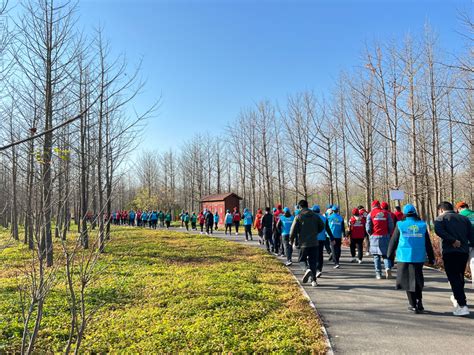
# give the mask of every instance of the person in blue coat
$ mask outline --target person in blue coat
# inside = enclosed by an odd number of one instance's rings
[[[429,230],[427,224],[418,217],[415,207],[410,204],[404,206],[403,211],[405,218],[397,223],[388,247],[388,258],[393,261],[396,256],[397,264],[397,271],[396,288],[406,290],[409,305],[408,310],[414,313],[422,313],[424,309],[422,301],[422,291],[424,286],[423,267],[428,255],[428,260],[429,264],[434,264],[434,254],[429,234]]]
[[[332,212],[327,219],[329,227],[332,233],[333,237],[331,240],[332,252],[333,260],[335,264],[334,268],[338,269],[340,266],[339,259],[340,261],[341,252],[342,238],[345,237],[345,230],[344,221],[343,217],[339,213],[339,206],[335,205],[331,207]]]
[[[245,237],[248,242],[249,238],[251,240],[253,240],[252,232],[253,216],[251,212],[246,208],[245,207],[243,214],[243,221],[245,232]]]
[[[157,212],[153,210],[150,215],[149,217],[150,223],[150,227],[154,229],[156,229],[157,228],[158,214]]]
[[[291,227],[295,218],[291,213],[289,208],[285,207],[283,210],[284,214],[280,215],[277,227],[281,233],[285,255],[287,259],[286,266],[292,265],[292,255],[293,249],[292,245],[290,241],[290,233]]]
[[[230,214],[230,210],[228,210],[226,211],[225,220],[225,235],[227,235],[227,231],[229,231],[229,235],[231,235],[232,232],[233,216],[231,212]]]
[[[319,233],[317,237],[319,242],[318,257],[318,261],[316,277],[318,278],[321,277],[323,267],[324,263],[324,250],[326,242],[335,239],[329,226],[327,217],[321,213],[320,206],[315,204],[312,208],[313,212],[317,213],[320,217],[325,225],[325,229]]]
[[[142,214],[142,223],[143,227],[146,227],[148,222],[148,212],[145,210]]]
[[[214,216],[214,224],[215,224],[214,228],[217,232],[218,228],[219,218],[219,214],[217,210],[216,209]]]
[[[134,226],[135,220],[135,215],[136,215],[133,209],[131,211],[130,209],[129,216],[129,226]]]

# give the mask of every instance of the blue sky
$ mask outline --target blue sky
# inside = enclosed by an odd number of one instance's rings
[[[80,0],[79,7],[80,25],[87,30],[100,24],[115,53],[125,52],[131,65],[143,57],[142,74],[147,81],[145,92],[136,103],[138,109],[148,106],[162,95],[162,101],[158,116],[150,120],[143,138],[142,148],[163,150],[178,146],[197,132],[220,133],[226,125],[237,117],[241,109],[263,99],[284,102],[287,95],[309,89],[318,94],[329,94],[341,70],[349,71],[360,63],[361,53],[366,43],[402,38],[408,33],[420,34],[427,20],[439,34],[441,44],[445,49],[454,52],[463,46],[463,38],[456,32],[462,28],[457,18],[459,11],[473,9],[470,0],[417,0],[327,1],[269,0],[257,1],[239,0],[203,1],[166,0]]]

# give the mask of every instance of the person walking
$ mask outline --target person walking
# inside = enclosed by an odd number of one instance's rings
[[[424,307],[422,301],[422,292],[424,285],[423,267],[428,255],[428,263],[434,265],[434,253],[430,239],[429,230],[427,224],[418,217],[415,207],[410,204],[404,205],[403,212],[406,218],[395,225],[394,231],[389,243],[388,252],[388,258],[393,261],[397,258],[397,269],[396,288],[406,291],[409,304],[408,311],[418,314],[424,312]]]
[[[331,240],[333,260],[335,265],[334,268],[340,268],[340,262],[339,264],[341,254],[342,238],[345,237],[345,230],[344,221],[343,217],[339,213],[339,207],[335,204],[332,208],[332,214],[328,218],[328,224],[334,238]]]
[[[393,221],[388,211],[382,209],[379,201],[376,200],[372,202],[372,209],[367,217],[366,229],[370,239],[370,252],[374,258],[374,264],[376,276],[376,279],[382,279],[382,268],[381,263],[383,258],[385,268],[385,276],[387,280],[392,277],[391,267],[392,268],[391,262],[387,257],[388,244],[394,227]]]
[[[300,206],[301,211],[295,218],[290,231],[290,241],[293,245],[293,242],[297,241],[297,246],[299,250],[298,262],[302,265],[305,271],[302,281],[304,284],[311,278],[313,287],[318,286],[316,275],[317,269],[319,242],[317,235],[326,228],[320,216],[308,208],[308,202],[305,200],[301,200],[298,205]]]
[[[273,216],[271,212],[270,207],[266,207],[265,209],[265,213],[262,217],[261,221],[261,225],[263,230],[264,239],[266,248],[268,252],[271,252],[271,248],[273,248],[272,241],[273,233],[274,221]]]
[[[205,213],[206,225],[206,234],[209,235],[213,234],[214,217],[213,213],[209,210]]]
[[[392,219],[394,226],[395,226],[398,221],[396,214],[391,211],[390,208],[389,204],[387,202],[383,201],[382,203],[381,201],[381,208],[389,213]]]
[[[453,294],[451,298],[454,308],[453,313],[456,316],[464,316],[469,315],[464,288],[465,283],[464,274],[469,256],[469,246],[474,244],[474,236],[471,223],[467,217],[454,212],[452,204],[448,202],[441,202],[438,206],[438,211],[439,215],[434,221],[435,232],[442,240],[442,255],[446,274],[452,290]]]
[[[184,221],[185,227],[187,232],[188,230],[189,232],[189,224],[190,218],[189,213],[190,212],[186,211],[183,219]]]
[[[366,235],[366,229],[361,217],[357,208],[352,209],[352,216],[349,221],[349,230],[348,235],[350,238],[350,250],[352,259],[351,261],[352,263],[357,262],[362,265],[363,255],[363,242]],[[356,256],[356,246],[357,248],[357,259]]]
[[[291,227],[295,218],[291,213],[289,208],[285,207],[283,210],[283,215],[280,215],[277,227],[280,231],[282,236],[282,239],[285,255],[287,259],[286,266],[292,266],[292,254],[293,250],[292,245],[290,242],[290,233]]]
[[[193,212],[190,218],[191,224],[191,229],[195,231],[197,230],[197,217],[195,212]]]
[[[279,222],[279,218],[284,214],[281,203],[280,205],[279,203],[273,210],[274,222],[274,228],[273,232],[274,232],[273,238],[274,252],[277,256],[279,255],[283,256],[285,255],[284,250],[284,248],[282,240],[282,236],[280,228],[276,228]]]
[[[227,231],[229,231],[229,235],[231,235],[232,231],[233,216],[230,212],[230,210],[228,210],[226,211],[225,220],[225,235],[227,235]]]
[[[217,232],[218,228],[219,218],[219,214],[217,210],[216,210],[214,214],[214,230],[216,230]]]
[[[368,213],[364,206],[360,205],[357,207],[359,210],[359,214],[361,218],[364,225],[366,225]],[[366,256],[370,256],[370,238],[367,232],[365,239],[365,250],[366,250],[365,254]]]
[[[395,206],[395,210],[394,214],[396,218],[397,223],[398,222],[404,219],[404,215],[402,211],[401,212],[401,207],[399,206]]]
[[[137,223],[137,227],[140,227],[142,224],[142,211],[140,210],[138,210],[136,214]]]
[[[181,227],[179,228],[183,228],[184,226],[184,220],[185,212],[183,209],[179,215],[179,218],[181,222]]]
[[[198,220],[200,227],[200,234],[203,234],[204,232],[204,228],[205,220],[206,222],[205,216],[203,211],[201,211],[198,216]]]
[[[172,219],[171,211],[169,210],[168,210],[164,218],[165,220],[167,230],[168,228],[169,230],[170,226]]]
[[[463,201],[456,203],[456,210],[457,208],[459,214],[464,216],[468,218],[470,220],[472,228],[472,233],[474,236],[474,211],[470,209],[467,203]],[[470,243],[470,251],[469,262],[471,274],[472,283],[472,287],[474,290],[474,275],[473,277],[474,271],[474,244]]]
[[[233,221],[236,233],[235,234],[237,237],[239,232],[239,227],[241,219],[241,215],[238,209],[239,208],[234,208],[233,219]]]
[[[150,218],[150,227],[154,229],[158,228],[157,227],[158,216],[157,212],[153,210],[151,213]]]
[[[254,228],[257,230],[259,238],[259,244],[262,245],[264,244],[263,231],[261,222],[262,220],[263,214],[261,209],[258,209],[255,217]]]
[[[165,226],[165,214],[164,212],[160,210],[158,214],[159,219],[160,223],[160,227],[164,228]]]
[[[244,210],[243,216],[243,220],[245,232],[245,237],[247,241],[250,240],[254,241],[253,240],[252,231],[253,217],[252,213],[246,208]]]
[[[324,263],[324,250],[326,247],[326,241],[330,241],[330,240],[334,239],[330,228],[329,227],[327,217],[321,213],[320,206],[315,204],[312,208],[313,212],[319,215],[325,226],[325,229],[319,233],[317,237],[318,241],[318,259],[316,277],[317,278],[321,277]]]
[[[134,210],[133,209],[131,210],[130,211],[128,215],[129,217],[129,226],[134,226],[135,224],[135,220],[136,214]]]

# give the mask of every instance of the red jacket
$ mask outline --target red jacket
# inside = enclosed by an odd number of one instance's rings
[[[362,217],[358,216],[352,216],[349,221],[349,225],[350,235],[352,239],[364,239],[366,232],[365,224],[363,222]]]
[[[235,213],[234,211],[233,217],[233,221],[236,222],[240,222],[241,218],[240,212],[236,211]]]
[[[200,213],[198,216],[198,218],[199,224],[203,224],[205,223],[205,219],[204,214]]]
[[[261,222],[261,218],[262,220],[263,215],[261,210],[259,210],[256,215],[255,218],[255,224],[254,222],[255,229],[259,230],[262,229]]]
[[[394,211],[395,218],[396,216],[396,221],[400,221],[403,220],[404,216],[404,214],[400,211],[396,211],[395,213]]]
[[[372,235],[379,236],[384,236],[389,234],[389,225],[390,213],[387,211],[377,207],[372,210],[369,214],[372,224]]]

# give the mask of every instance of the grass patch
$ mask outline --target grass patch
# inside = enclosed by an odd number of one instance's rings
[[[86,333],[82,348],[83,352],[114,352],[126,350],[132,352],[307,352],[323,353],[326,348],[319,321],[286,268],[273,258],[260,250],[214,238],[174,232],[122,227],[113,229],[112,241],[99,264],[108,265],[103,275],[89,288],[87,296],[88,307],[99,307]],[[21,339],[22,326],[19,315],[17,286],[21,279],[17,270],[28,260],[28,251],[21,245],[17,245],[0,252],[0,352],[18,352]],[[56,352],[62,350],[67,339],[69,314],[64,282],[60,273],[58,282],[48,299],[36,352]]]

